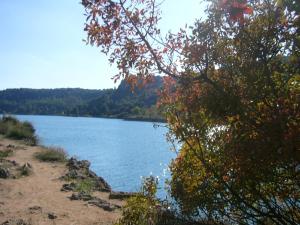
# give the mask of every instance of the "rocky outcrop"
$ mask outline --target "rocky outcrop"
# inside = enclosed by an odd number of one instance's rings
[[[97,176],[94,172],[89,169],[90,165],[90,162],[86,160],[76,160],[78,159],[72,157],[73,158],[68,159],[67,166],[69,170],[62,178],[66,180],[83,180],[87,179],[91,180],[94,184],[94,189],[97,191],[101,191],[110,192],[111,190],[111,186],[101,177]],[[63,191],[74,190],[73,186],[71,187],[66,184],[67,185],[64,185],[62,189]]]

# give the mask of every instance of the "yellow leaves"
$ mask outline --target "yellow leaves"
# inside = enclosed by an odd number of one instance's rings
[[[288,83],[288,87],[290,91],[294,91],[299,93],[298,94],[300,93],[300,74],[298,74],[294,75],[291,79],[289,79]]]

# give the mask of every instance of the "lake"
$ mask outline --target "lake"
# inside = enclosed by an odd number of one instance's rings
[[[58,146],[64,148],[67,152],[69,156],[75,156],[80,159],[85,159],[91,161],[91,169],[106,180],[111,185],[114,190],[125,191],[138,191],[141,183],[141,177],[151,175],[160,177],[160,186],[168,175],[167,166],[171,159],[175,157],[175,153],[170,150],[171,144],[166,141],[165,135],[167,131],[163,123],[156,123],[159,127],[154,129],[153,122],[127,121],[118,119],[90,118],[82,117],[44,116],[18,115],[17,118],[23,121],[25,120],[31,122],[35,128],[41,144],[48,146]],[[158,194],[159,196],[163,195],[164,191],[160,190]]]

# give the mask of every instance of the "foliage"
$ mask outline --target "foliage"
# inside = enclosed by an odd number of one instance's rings
[[[35,154],[35,156],[36,158],[42,161],[51,162],[66,162],[67,158],[67,153],[63,150],[65,149],[54,147],[45,147],[40,151]]]
[[[216,221],[223,224],[300,224],[300,218],[300,169],[299,136],[300,124],[300,6],[297,0],[210,0],[206,11],[207,17],[203,20],[197,20],[190,30],[182,29],[176,34],[169,33],[163,38],[157,25],[160,17],[159,4],[154,0],[108,1],[82,0],[87,16],[85,29],[87,33],[87,43],[98,46],[109,56],[109,62],[118,64],[119,72],[115,78],[123,78],[136,87],[140,78],[148,79],[159,72],[165,75],[164,79],[165,85],[160,96],[160,105],[164,108],[171,134],[183,144],[177,158],[171,164],[170,192],[178,206],[178,213],[187,219],[199,221],[203,220]],[[139,198],[136,209],[131,201],[123,220],[123,224],[129,224],[135,217],[127,216],[148,208],[147,218],[152,218],[148,203],[143,204]],[[154,222],[145,220],[149,225]]]
[[[3,134],[5,137],[17,140],[22,140],[26,143],[30,145],[35,145],[38,143],[38,139],[35,134],[35,130],[33,126],[30,122],[24,121],[26,122],[21,122],[15,118],[10,116],[3,116],[0,121],[0,134]]]
[[[157,100],[157,93],[162,84],[162,79],[158,76],[150,86],[144,88],[131,90],[130,86],[122,81],[117,89],[98,90],[74,89],[18,89],[9,89],[0,91],[0,113],[25,114],[52,115],[88,116],[109,117],[136,119],[149,119],[158,120],[162,118],[158,111],[154,106]]]
[[[159,207],[159,202],[155,199],[155,195],[157,188],[157,182],[154,177],[150,177],[145,179],[141,192],[135,196],[128,199],[126,204],[122,210],[122,218],[115,224],[118,225],[153,225],[158,223]]]

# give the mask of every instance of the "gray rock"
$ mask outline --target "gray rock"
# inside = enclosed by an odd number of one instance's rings
[[[86,160],[81,160],[81,161],[76,159],[76,158],[73,157],[69,159],[67,165],[71,171],[71,169],[73,169],[77,170],[82,169],[89,169],[90,166],[90,162]]]
[[[96,182],[96,189],[100,191],[109,192],[111,191],[111,186],[101,177],[97,177]]]
[[[48,218],[52,220],[57,218],[57,217],[53,212],[49,212],[48,214]]]
[[[33,214],[37,213],[41,213],[42,212],[42,208],[39,206],[33,206],[28,208],[30,213]]]
[[[71,170],[63,176],[62,175],[62,179],[85,179],[86,177],[86,175],[79,170],[75,170],[73,169]]]
[[[25,221],[22,219],[11,219],[9,220],[8,220],[1,224],[2,225],[30,225],[32,224]]]
[[[10,144],[6,146],[6,148],[10,148],[11,149],[12,148],[13,149],[17,148],[15,147],[17,146]]]
[[[73,191],[76,189],[76,184],[72,182],[73,183],[67,184],[63,184],[63,188],[62,186],[61,191],[66,191],[64,192]]]
[[[88,201],[93,199],[94,198],[90,195],[85,193],[80,192],[82,193],[73,193],[70,198],[72,200],[79,200]]]
[[[10,177],[10,172],[8,168],[1,168],[0,166],[0,178],[6,179]]]
[[[120,206],[112,204],[106,201],[96,197],[94,197],[93,200],[89,201],[88,200],[88,204],[97,206],[97,207],[101,208],[106,211],[113,211],[117,209],[122,208]]]
[[[117,209],[122,208],[120,206],[112,204],[108,202],[97,197],[94,197],[88,194],[84,193],[77,193],[79,194],[73,193],[71,197],[69,198],[72,200],[80,200],[87,201],[88,203],[88,204],[96,206],[105,210],[106,211],[113,211]]]
[[[31,164],[29,164],[28,162],[26,163],[20,168],[21,174],[21,175],[26,176],[27,176],[33,173],[33,170]]]

